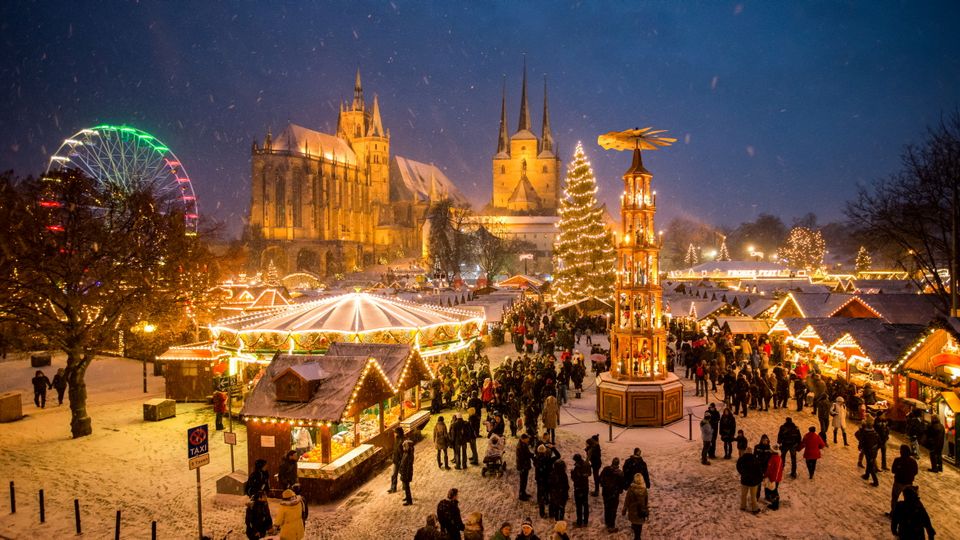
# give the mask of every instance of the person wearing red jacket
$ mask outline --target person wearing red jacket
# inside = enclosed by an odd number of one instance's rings
[[[779,446],[775,444],[772,449],[772,453],[768,461],[765,477],[765,498],[769,503],[768,508],[772,510],[778,510],[780,502],[779,489],[779,484],[782,480],[783,474],[782,459],[779,453]]]
[[[805,460],[809,474],[809,478],[812,480],[815,472],[817,461],[821,456],[821,449],[825,448],[826,444],[816,431],[816,426],[811,426],[801,442],[800,446],[803,450],[803,456]]]
[[[223,416],[228,413],[227,403],[228,399],[227,393],[223,391],[214,391],[212,398],[215,415],[215,430],[224,430],[223,420]]]

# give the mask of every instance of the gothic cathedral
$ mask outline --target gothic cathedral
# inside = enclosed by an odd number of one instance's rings
[[[351,104],[341,103],[335,136],[290,123],[276,138],[268,131],[261,147],[255,142],[252,148],[252,198],[249,222],[252,233],[262,235],[263,251],[256,254],[258,266],[264,269],[271,261],[283,274],[301,270],[323,276],[352,271],[365,265],[388,262],[399,258],[417,255],[425,213],[430,204],[444,198],[465,202],[464,197],[440,169],[433,165],[390,154],[390,132],[384,129],[377,96],[369,108],[366,104],[358,70]]]

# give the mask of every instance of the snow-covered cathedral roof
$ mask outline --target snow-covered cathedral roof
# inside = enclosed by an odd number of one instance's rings
[[[468,204],[467,200],[446,175],[435,165],[420,162],[400,156],[395,156],[392,161],[391,174],[391,200],[397,201],[406,200],[427,201],[448,198],[460,204]]]
[[[272,140],[272,150],[284,150],[305,155],[318,156],[322,154],[325,159],[345,162],[353,165],[357,165],[357,159],[355,154],[348,142],[336,136],[316,131],[291,123],[279,134]]]

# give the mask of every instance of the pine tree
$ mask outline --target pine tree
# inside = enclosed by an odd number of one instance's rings
[[[722,240],[719,250],[717,258],[718,261],[730,261],[730,258],[725,240],[725,236]]]
[[[855,267],[857,272],[862,272],[869,271],[872,266],[872,260],[868,252],[864,246],[861,246],[857,254],[855,263]]]
[[[561,304],[592,296],[604,299],[613,298],[616,255],[612,234],[605,226],[602,218],[603,210],[596,199],[597,185],[592,169],[584,153],[582,145],[578,142],[573,161],[569,166],[565,181],[564,192],[558,212],[560,217],[558,235],[554,245],[554,294],[557,304]]]
[[[791,269],[802,269],[812,273],[823,266],[826,247],[824,238],[819,230],[814,231],[806,227],[799,226],[792,228],[786,240],[778,251],[778,258],[784,261]]]
[[[278,269],[272,258],[270,259],[264,276],[264,283],[270,286],[278,286],[280,283],[280,278]]]

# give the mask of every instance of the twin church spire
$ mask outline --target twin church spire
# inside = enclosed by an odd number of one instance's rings
[[[532,134],[532,130],[527,93],[527,75],[526,60],[524,57],[520,111],[518,127],[516,135],[521,134],[525,131]],[[539,152],[547,152],[552,154],[554,150],[554,143],[549,121],[549,109],[548,105],[546,77],[544,77],[544,96],[542,126],[542,134]],[[502,92],[501,114],[499,128],[497,154],[510,155],[509,143],[510,139],[507,130],[506,93],[506,86],[504,81]]]

